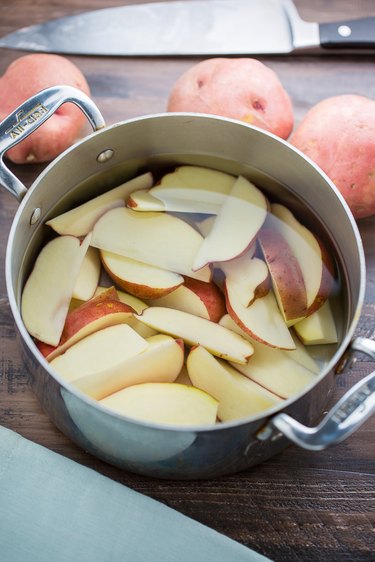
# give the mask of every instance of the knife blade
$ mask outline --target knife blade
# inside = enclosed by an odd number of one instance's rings
[[[284,54],[325,50],[329,52],[375,52],[375,17],[330,23],[307,22],[300,17],[292,0],[178,0],[169,2],[148,3],[101,9],[51,20],[41,24],[22,28],[0,39],[0,47],[31,51],[104,56],[170,56]]]

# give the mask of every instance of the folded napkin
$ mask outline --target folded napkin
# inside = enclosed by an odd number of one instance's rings
[[[8,562],[229,562],[264,562],[268,559],[203,525],[154,500],[30,441],[7,429],[0,427],[0,560]]]

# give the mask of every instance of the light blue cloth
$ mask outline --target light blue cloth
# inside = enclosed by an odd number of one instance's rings
[[[7,429],[0,427],[0,562],[220,562],[266,562],[268,559],[203,525],[154,500],[30,441]]]

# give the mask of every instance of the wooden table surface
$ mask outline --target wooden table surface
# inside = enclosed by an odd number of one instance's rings
[[[28,438],[162,502],[277,561],[355,562],[375,559],[375,417],[369,420],[353,435],[341,444],[322,452],[308,452],[293,446],[264,464],[239,474],[215,480],[187,482],[174,482],[150,479],[121,471],[96,459],[79,449],[55,428],[41,409],[28,385],[28,375],[23,368],[14,333],[15,329],[8,304],[4,275],[4,263],[8,232],[18,203],[6,190],[0,190],[0,344],[1,358],[0,381],[0,423]],[[169,90],[179,75],[198,61],[190,58],[109,58],[71,56],[71,60],[84,72],[90,85],[93,97],[109,124],[139,115],[165,111]],[[326,97],[347,93],[363,94],[375,100],[375,56],[316,56],[258,57],[275,71],[292,97],[297,124],[309,107]],[[0,7],[0,36],[22,26],[38,23],[51,18],[95,8],[134,3],[121,0],[73,0],[51,2],[47,0],[2,0]],[[301,15],[311,21],[326,21],[375,14],[374,0],[295,0]],[[367,263],[367,288],[365,304],[356,334],[374,338],[375,284],[375,216],[358,222],[364,245]],[[338,377],[334,395],[335,401],[352,385],[373,370],[374,366],[365,356],[358,355],[351,369]],[[28,186],[39,175],[44,165],[31,166],[13,166],[15,172]],[[8,64],[25,53],[1,49],[0,54],[0,75],[4,72]]]

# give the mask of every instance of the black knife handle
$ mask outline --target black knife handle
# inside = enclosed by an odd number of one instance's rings
[[[375,17],[367,17],[367,18],[319,24],[320,43],[323,48],[332,49],[350,48],[367,49],[375,49]]]

